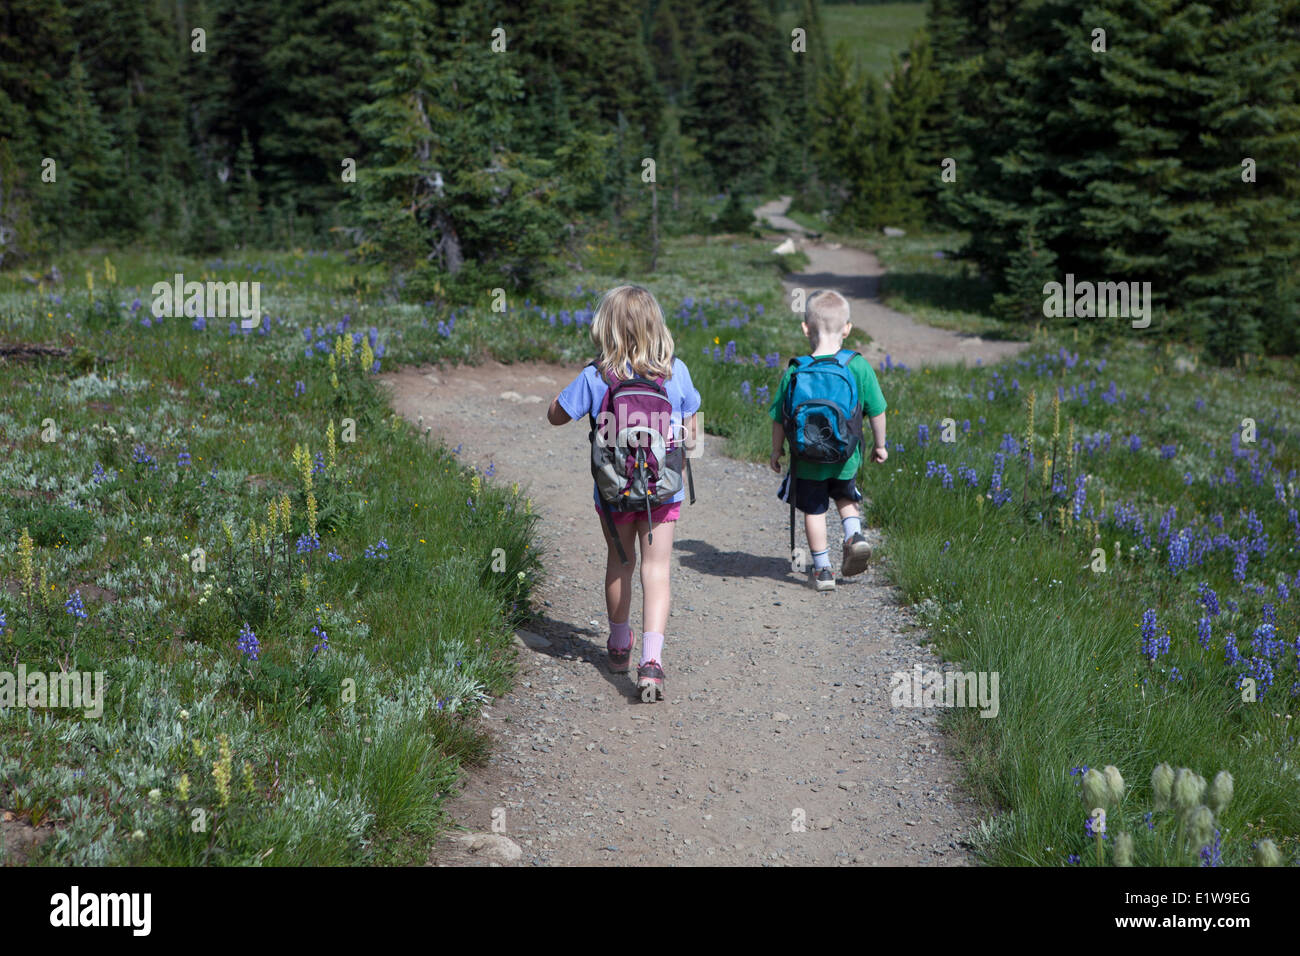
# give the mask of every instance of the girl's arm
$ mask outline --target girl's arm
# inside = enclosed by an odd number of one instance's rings
[[[547,420],[553,425],[562,425],[571,421],[571,416],[561,407],[557,396],[552,402],[547,413]]]

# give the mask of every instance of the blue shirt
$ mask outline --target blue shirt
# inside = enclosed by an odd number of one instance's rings
[[[598,414],[608,388],[596,367],[588,365],[581,372],[558,396],[558,404],[574,420]],[[681,427],[683,421],[696,413],[701,405],[701,396],[693,385],[688,368],[680,359],[674,358],[672,367],[673,375],[664,382],[664,388],[672,407],[671,421],[675,431]],[[671,501],[678,502],[683,500],[685,491],[680,491]],[[599,505],[599,497],[593,481],[593,498]]]

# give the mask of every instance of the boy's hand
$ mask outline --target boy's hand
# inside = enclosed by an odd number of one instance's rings
[[[779,474],[782,470],[781,462],[782,452],[775,452],[771,455],[770,462],[770,466],[773,471]]]
[[[882,446],[876,446],[872,452],[871,459],[873,463],[882,463],[886,461],[888,457],[888,452],[886,447]]]

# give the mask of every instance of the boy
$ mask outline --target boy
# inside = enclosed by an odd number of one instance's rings
[[[835,577],[830,567],[825,516],[830,498],[834,499],[843,524],[844,543],[841,575],[848,578],[865,571],[872,551],[862,532],[858,503],[863,498],[853,482],[862,460],[862,441],[858,441],[849,459],[840,465],[799,459],[793,498],[796,508],[805,513],[805,529],[813,560],[811,575],[818,591],[835,590]],[[811,358],[836,356],[851,328],[849,303],[840,293],[825,291],[814,293],[808,301],[802,328],[811,345]],[[855,353],[845,367],[856,379],[858,398],[869,421],[873,444],[870,461],[880,463],[887,459],[885,413],[887,406],[870,363]],[[773,420],[771,468],[779,474],[786,435],[783,423],[784,403],[794,367],[788,367],[768,413]],[[791,501],[788,475],[777,495],[785,502]]]

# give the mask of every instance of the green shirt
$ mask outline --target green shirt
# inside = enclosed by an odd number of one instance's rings
[[[865,420],[886,412],[887,405],[874,372],[869,363],[860,355],[855,355],[846,366],[855,376],[864,411],[864,440],[871,434]],[[798,468],[798,477],[816,480],[855,478],[862,461],[862,442],[850,459],[841,465],[814,462],[800,461]],[[780,422],[783,417],[782,410],[792,370],[788,365],[769,410],[770,419]]]

